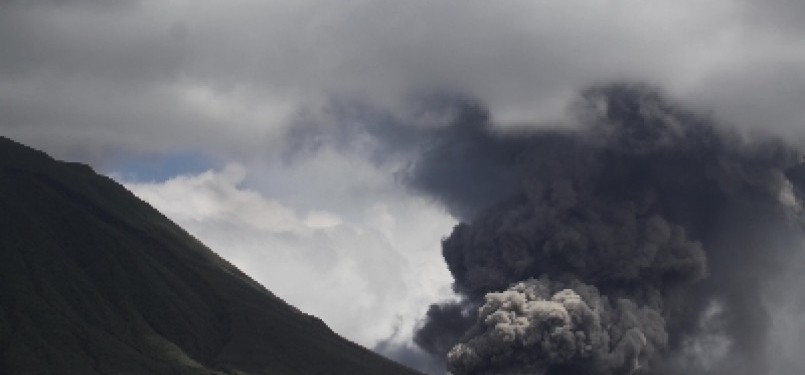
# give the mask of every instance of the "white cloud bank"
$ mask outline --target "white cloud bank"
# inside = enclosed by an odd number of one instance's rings
[[[231,164],[220,170],[210,170],[196,175],[181,175],[160,183],[123,182],[127,188],[162,212],[225,258],[282,298],[306,312],[320,317],[337,332],[368,347],[393,334],[396,327],[405,336],[411,333],[416,320],[422,316],[429,303],[449,296],[450,277],[440,258],[440,239],[453,226],[454,220],[424,200],[399,193],[395,199],[371,202],[371,198],[358,204],[348,218],[329,211],[295,208],[279,202],[256,190],[245,187],[246,169],[240,164]]]

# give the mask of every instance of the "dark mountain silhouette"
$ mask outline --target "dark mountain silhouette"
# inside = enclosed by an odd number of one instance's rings
[[[42,153],[0,136],[0,374],[254,374],[388,374],[413,375],[417,373],[369,351],[336,335],[323,322],[290,306],[211,251],[171,221],[110,179],[99,175],[86,165],[57,161]]]

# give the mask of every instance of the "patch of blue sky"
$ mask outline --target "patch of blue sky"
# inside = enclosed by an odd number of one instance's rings
[[[161,183],[175,176],[191,174],[198,174],[211,169],[218,168],[217,164],[207,157],[198,153],[186,152],[181,153],[138,155],[129,155],[113,162],[107,168],[111,174],[117,179],[133,182]]]

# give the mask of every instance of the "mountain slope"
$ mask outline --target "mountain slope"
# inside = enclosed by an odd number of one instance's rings
[[[56,161],[46,155],[0,136],[0,374],[417,374],[334,334],[324,323],[286,304],[111,179],[96,174],[86,165]]]

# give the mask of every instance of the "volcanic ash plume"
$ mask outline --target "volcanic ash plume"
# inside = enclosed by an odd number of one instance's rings
[[[650,87],[639,85],[612,85],[586,90],[574,108],[580,125],[573,131],[496,132],[478,106],[458,117],[459,121],[436,138],[407,176],[409,184],[435,197],[454,197],[442,202],[463,220],[443,242],[443,255],[454,278],[454,290],[465,298],[461,302],[434,305],[415,336],[416,343],[436,356],[446,356],[449,370],[455,374],[766,374],[771,357],[765,350],[770,323],[763,290],[791,253],[801,248],[800,213],[801,183],[801,156],[799,150],[773,139],[748,140],[716,127],[710,120],[679,108]],[[456,174],[448,181],[437,170],[467,170],[463,162],[486,158],[479,172]],[[456,197],[475,197],[477,191],[501,193],[483,200],[495,203],[479,210],[476,199],[462,201]],[[495,170],[505,171],[505,179],[483,174]],[[718,351],[701,343],[719,342]],[[481,189],[477,187],[496,183],[505,185]],[[719,305],[718,316],[708,311]],[[716,327],[703,321],[719,321]]]
[[[504,292],[486,294],[484,305],[480,308],[477,322],[468,333],[466,341],[455,346],[448,354],[448,368],[454,374],[544,374],[551,367],[573,364],[580,370],[586,368],[597,373],[614,374],[633,374],[657,348],[666,345],[667,336],[664,330],[664,320],[658,312],[647,307],[639,307],[627,299],[612,300],[599,294],[595,287],[578,282],[566,284],[552,283],[546,277],[517,283]]]

